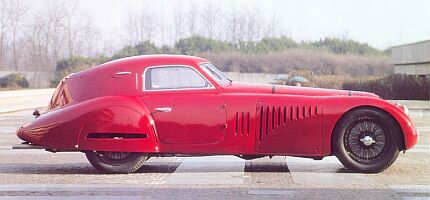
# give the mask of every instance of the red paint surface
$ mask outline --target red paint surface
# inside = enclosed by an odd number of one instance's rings
[[[390,114],[398,123],[403,133],[406,150],[417,144],[418,135],[416,129],[410,119],[402,110],[370,93],[285,86],[258,84],[233,83],[228,85],[220,85],[199,67],[199,63],[208,63],[205,59],[187,56],[158,55],[132,57],[114,61],[71,75],[60,83],[50,103],[50,111],[23,125],[17,132],[18,138],[56,151],[77,150],[118,151],[207,155],[223,154],[228,155],[283,155],[306,156],[326,156],[331,154],[331,137],[337,122],[344,114],[353,109],[364,106],[378,108]],[[144,91],[143,73],[147,67],[165,65],[186,65],[194,68],[209,80],[214,87],[209,89],[182,90],[176,91]],[[145,138],[88,138],[91,133],[144,134]],[[172,107],[172,112],[155,112],[155,108]],[[117,75],[116,72],[131,72],[127,75]]]

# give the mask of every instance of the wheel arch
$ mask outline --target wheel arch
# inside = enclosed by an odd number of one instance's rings
[[[397,136],[397,143],[399,150],[404,150],[406,149],[405,144],[404,134],[400,124],[399,123],[393,115],[389,112],[381,108],[376,106],[366,105],[360,105],[350,109],[346,112],[342,114],[340,118],[335,122],[335,125],[331,133],[330,138],[330,155],[331,155],[335,154],[334,149],[336,149],[334,146],[335,142],[333,141],[336,139],[336,135],[340,127],[339,123],[340,125],[341,120],[351,113],[357,110],[364,109],[371,109],[385,114],[391,118],[395,123],[395,124],[398,129],[400,134],[398,138]]]

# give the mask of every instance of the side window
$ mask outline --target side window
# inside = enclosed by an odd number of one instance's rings
[[[159,90],[172,89],[203,88],[210,87],[210,84],[199,74],[193,69],[188,67],[158,67],[156,68],[151,68],[146,71],[145,76],[145,90]]]
[[[174,84],[172,80],[172,78],[174,74],[174,68],[153,68],[149,69],[146,73],[145,82],[145,89],[148,90],[174,89]]]

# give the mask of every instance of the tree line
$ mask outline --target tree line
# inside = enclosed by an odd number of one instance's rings
[[[180,39],[172,46],[168,46],[164,45],[159,48],[151,41],[145,41],[134,45],[130,45],[125,47],[114,54],[115,58],[130,56],[130,54],[137,55],[159,53],[167,53],[193,55],[205,52],[223,53],[228,52],[239,52],[245,54],[265,54],[273,52],[279,52],[291,49],[299,49],[323,51],[343,55],[349,54],[371,56],[382,56],[387,55],[387,52],[376,49],[370,46],[366,43],[360,43],[350,39],[326,38],[316,41],[305,41],[297,42],[290,38],[284,36],[276,37],[265,37],[258,41],[238,41],[237,44],[230,42],[223,41],[195,35],[187,38]]]
[[[289,73],[297,71],[306,71],[311,72],[316,75],[341,75],[351,77],[380,76],[393,73],[393,67],[391,66],[385,53],[361,43],[350,40],[345,40],[333,38],[327,38],[323,40],[311,42],[296,42],[288,37],[264,38],[260,41],[246,42],[241,43],[248,43],[239,47],[231,43],[199,36],[191,36],[193,37],[180,39],[172,46],[164,45],[158,48],[152,41],[146,41],[133,45],[127,46],[117,51],[111,56],[85,57],[72,57],[62,60],[57,63],[56,69],[59,73],[58,77],[54,82],[56,83],[63,77],[70,73],[85,69],[108,61],[131,56],[154,54],[181,54],[201,56],[209,60],[223,71],[250,72],[273,73]]]
[[[138,44],[144,41],[151,41],[159,46],[166,45],[171,45],[183,38],[199,35],[207,38],[230,42],[236,45],[240,45],[240,41],[257,41],[264,37],[282,35],[276,14],[263,14],[259,8],[248,6],[235,6],[223,7],[212,3],[203,5],[194,4],[183,6],[179,1],[172,15],[165,15],[165,10],[154,5],[142,3],[129,8],[122,18],[122,26],[115,28],[120,31],[105,34],[94,22],[93,16],[75,1],[59,0],[32,1],[16,0],[0,0],[0,70],[15,70],[52,71],[59,60],[76,56],[86,57],[101,56],[110,56],[118,50],[125,46]]]

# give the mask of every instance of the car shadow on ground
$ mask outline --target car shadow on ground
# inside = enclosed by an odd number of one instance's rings
[[[88,163],[68,163],[44,164],[2,163],[0,166],[0,174],[28,174],[26,175],[35,174],[83,174],[81,175],[89,174],[109,174],[96,169]],[[249,173],[288,173],[290,170],[285,162],[255,162],[247,161],[244,166],[244,172]],[[146,162],[135,174],[158,173],[162,174],[167,173],[188,173],[188,171],[175,171],[180,166],[181,162],[175,162]],[[316,168],[311,166],[305,166],[299,170],[294,169],[294,172],[327,173],[356,173],[345,168],[341,168],[334,166],[320,166]],[[222,165],[217,166],[221,169],[210,169],[200,168],[191,170],[194,173],[225,172],[231,171],[230,165],[226,163],[224,168]]]

